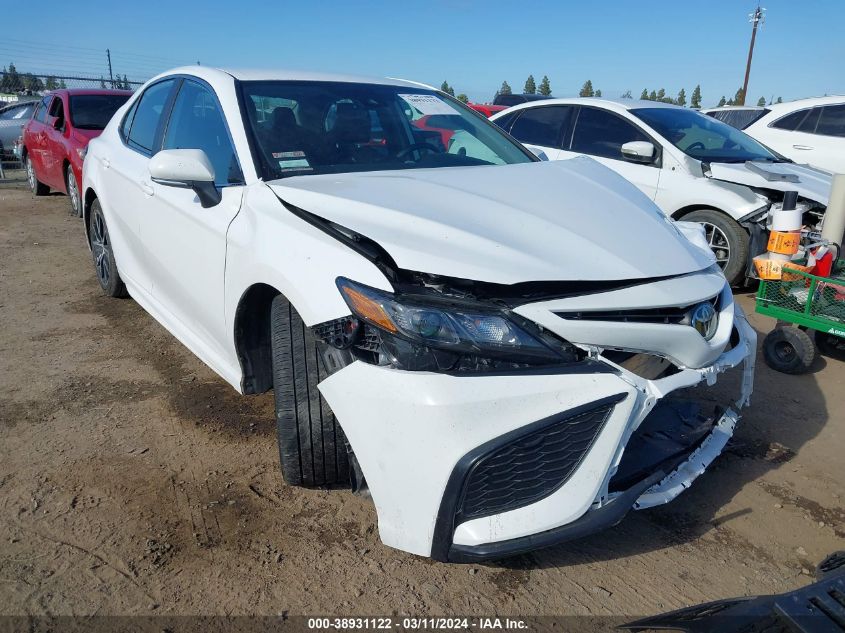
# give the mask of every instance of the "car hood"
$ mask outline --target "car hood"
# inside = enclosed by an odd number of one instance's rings
[[[808,166],[788,163],[745,162],[747,163],[710,163],[710,178],[745,185],[752,187],[782,191],[798,190],[799,196],[827,206],[831,185],[831,176],[825,172]]]
[[[703,269],[713,264],[712,253],[692,244],[664,214],[632,184],[590,158],[576,158],[571,160],[498,166],[421,169],[290,177],[267,183],[282,201],[356,232],[380,244],[401,268],[434,274],[504,284],[532,281],[631,280],[684,274]]]

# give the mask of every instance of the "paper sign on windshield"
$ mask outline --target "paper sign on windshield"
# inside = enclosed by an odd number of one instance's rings
[[[458,115],[459,113],[454,108],[444,101],[434,95],[422,94],[399,94],[398,96],[424,115]]]

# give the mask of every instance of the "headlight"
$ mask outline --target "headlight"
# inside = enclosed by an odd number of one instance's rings
[[[388,364],[405,369],[443,370],[452,369],[495,369],[503,366],[548,364],[570,362],[577,359],[574,348],[537,328],[517,315],[495,307],[437,297],[418,295],[397,295],[368,287],[339,277],[337,285],[353,315],[376,330],[381,344],[378,353],[385,355]]]
[[[85,158],[87,154],[87,146],[83,148],[77,148],[76,151],[80,159],[80,160],[84,161]]]

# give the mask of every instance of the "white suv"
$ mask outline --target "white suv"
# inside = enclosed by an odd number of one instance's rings
[[[390,546],[443,560],[463,561],[502,556],[571,539],[616,523],[630,510],[668,502],[686,488],[722,450],[751,394],[755,337],[697,227],[672,223],[633,185],[590,159],[543,163],[488,121],[446,94],[411,82],[271,72],[229,72],[191,66],[154,78],[138,91],[91,144],[84,164],[84,216],[98,280],[108,296],[131,296],[241,394],[258,394],[274,388],[281,467],[287,483],[309,486],[345,483],[370,491],[378,513],[380,536]],[[741,365],[744,378],[735,399],[711,410],[663,397],[686,387],[714,384],[718,373]],[[426,125],[435,116],[448,119],[450,135]]]
[[[830,174],[789,162],[735,128],[693,110],[660,102],[580,98],[576,99],[554,99],[517,106],[496,114],[491,119],[529,147],[544,152],[550,160],[562,160],[585,154],[616,171],[637,186],[671,218],[702,223],[708,240],[729,281],[734,284],[741,284],[751,272],[751,258],[765,251],[766,223],[771,206],[782,200],[784,191],[797,190],[807,226],[817,228],[826,207],[831,185]]]
[[[742,106],[711,109],[702,112],[736,127],[762,143],[799,164],[808,164],[832,173],[845,173],[845,95],[808,98],[756,108]]]

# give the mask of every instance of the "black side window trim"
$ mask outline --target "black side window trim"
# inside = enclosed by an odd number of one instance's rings
[[[654,136],[645,130],[636,122],[607,109],[590,106],[578,105],[578,109],[573,118],[568,136],[568,143],[565,144],[564,151],[579,153],[589,156],[593,155],[582,152],[577,152],[571,149],[574,138],[574,133],[582,109],[588,109],[597,110],[620,119],[633,127],[646,137],[655,147],[655,159],[650,163],[636,163],[628,161],[621,157],[617,158],[611,157],[599,157],[614,160],[618,160],[627,163],[659,168],[662,168],[662,161],[663,147],[661,143],[654,138]]]
[[[221,103],[212,86],[200,78],[186,75],[178,76],[180,80],[166,103],[162,118],[164,123],[157,132],[155,145],[156,151],[160,150],[164,142],[176,100],[185,82],[192,82],[207,90],[214,100],[220,113],[237,165],[240,176],[240,181],[215,185],[219,188],[233,186],[242,186],[246,183],[240,159]]]

